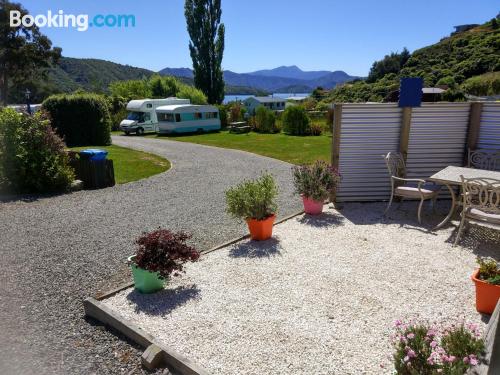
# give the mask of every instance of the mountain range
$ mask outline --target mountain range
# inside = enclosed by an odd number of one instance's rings
[[[349,75],[343,71],[304,71],[294,65],[292,66],[282,66],[272,69],[262,70],[246,73],[238,73],[228,70],[224,70],[224,79],[227,85],[232,86],[239,86],[250,87],[271,92],[309,92],[319,86],[330,89],[341,83],[355,79],[359,77]],[[193,78],[193,71],[188,68],[165,68],[159,71],[159,74],[187,78]]]
[[[154,74],[168,75],[177,77],[182,82],[194,86],[193,71],[189,68],[166,68],[157,72],[147,69],[120,64],[100,59],[61,57],[60,61],[50,69],[47,79],[40,82],[36,88],[32,87],[34,94],[34,100],[40,101],[51,94],[61,92],[72,92],[81,89],[98,92],[108,92],[109,83],[120,80],[135,80],[149,77]],[[334,87],[339,83],[352,80],[359,77],[351,76],[342,71],[304,71],[296,66],[282,66],[274,69],[262,70],[246,73],[238,73],[228,70],[223,71],[226,85],[225,90],[226,94],[236,94],[265,95],[275,92],[301,93],[310,92],[318,86],[328,89]],[[24,90],[11,90],[11,102],[19,102],[23,100]]]

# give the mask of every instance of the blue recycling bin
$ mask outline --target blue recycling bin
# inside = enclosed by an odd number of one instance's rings
[[[106,150],[98,149],[86,149],[81,151],[80,151],[79,155],[84,159],[94,161],[98,161],[105,160],[107,157],[108,152]]]

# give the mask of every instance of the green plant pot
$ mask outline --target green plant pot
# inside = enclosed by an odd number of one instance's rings
[[[139,292],[147,294],[156,292],[164,288],[165,280],[160,278],[158,272],[151,272],[142,268],[138,267],[134,262],[135,256],[130,256],[128,259],[131,267],[135,285],[135,287]]]

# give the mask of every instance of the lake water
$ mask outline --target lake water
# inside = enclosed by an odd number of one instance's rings
[[[224,98],[223,103],[226,104],[232,101],[242,101],[254,95],[226,95]],[[310,93],[293,93],[295,94],[289,93],[274,93],[270,96],[281,98],[286,98],[295,96],[302,97],[307,97],[311,95]]]

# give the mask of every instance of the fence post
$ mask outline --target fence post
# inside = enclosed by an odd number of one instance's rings
[[[332,151],[331,162],[332,166],[339,170],[340,145],[341,128],[342,110],[342,104],[336,103],[334,106],[333,132],[332,139]],[[336,188],[330,195],[330,201],[337,209],[336,200]]]
[[[466,149],[476,150],[479,136],[483,103],[479,102],[473,102],[471,104],[469,118],[468,129],[467,142]]]
[[[410,133],[411,122],[412,112],[412,107],[403,107],[401,127],[400,132],[400,136],[399,151],[402,155],[406,164],[408,156],[408,152]]]

